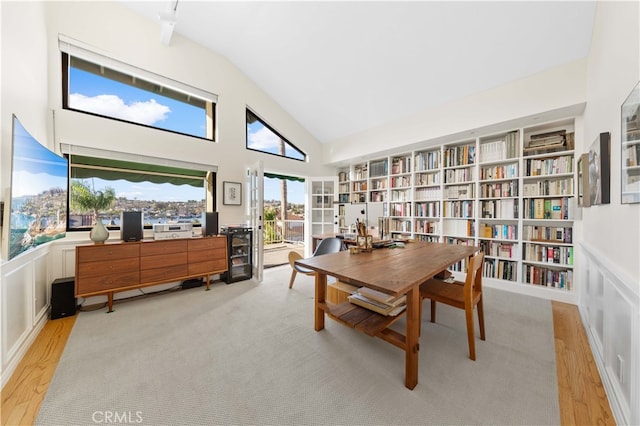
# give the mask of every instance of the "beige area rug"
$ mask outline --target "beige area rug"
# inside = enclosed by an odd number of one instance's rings
[[[429,304],[425,302],[420,350],[419,383],[412,392],[404,387],[404,352],[380,339],[370,338],[327,318],[325,331],[313,331],[313,278],[299,274],[293,289],[288,289],[289,266],[267,269],[261,285],[249,281],[230,284],[213,284],[211,292],[196,288],[115,304],[115,312],[107,314],[104,310],[80,313],[37,418],[39,425],[58,425],[108,423],[130,423],[152,425],[262,425],[343,425],[522,424],[539,425],[560,424],[551,304],[544,300],[492,289],[485,290],[487,341],[477,341],[477,361],[468,360],[464,313],[439,304],[437,325],[429,322]]]

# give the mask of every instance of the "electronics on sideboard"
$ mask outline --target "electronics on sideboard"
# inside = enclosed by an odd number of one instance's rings
[[[155,240],[162,240],[184,238],[191,238],[193,235],[193,224],[189,223],[178,223],[174,224],[153,224],[153,236]]]

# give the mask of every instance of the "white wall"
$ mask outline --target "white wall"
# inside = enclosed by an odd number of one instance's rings
[[[611,132],[611,203],[583,209],[582,255],[586,258],[584,275],[585,279],[581,286],[581,312],[594,354],[618,424],[640,424],[640,204],[620,204],[621,176],[621,104],[640,79],[640,7],[638,2],[598,2],[592,44],[587,66],[587,106],[584,113],[584,153],[600,132]]]
[[[548,119],[563,118],[580,109],[586,98],[586,61],[583,59],[489,90],[471,95],[449,103],[425,110],[411,116],[334,141],[325,146],[325,162],[332,163],[357,162],[363,154],[393,150],[400,152],[407,152],[407,145],[440,143],[455,140],[457,134],[459,139],[476,137],[469,131],[475,131],[479,134],[490,132],[479,130],[488,126],[515,121],[511,126],[515,128],[536,123],[530,118],[558,110],[557,116],[549,115]],[[517,121],[529,117],[529,121]],[[568,109],[568,114],[562,112]]]

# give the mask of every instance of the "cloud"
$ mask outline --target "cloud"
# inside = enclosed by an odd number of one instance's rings
[[[91,97],[75,93],[70,95],[70,105],[72,108],[107,116],[147,125],[152,125],[157,122],[167,118],[167,114],[171,112],[168,106],[157,103],[154,98],[144,102],[134,102],[128,105],[119,97],[115,95],[99,95]]]
[[[266,127],[262,127],[262,128],[248,135],[249,141],[249,147],[253,149],[264,150],[275,149],[277,150],[279,148],[281,139]]]

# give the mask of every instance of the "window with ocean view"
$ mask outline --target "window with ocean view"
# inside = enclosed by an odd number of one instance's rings
[[[207,193],[207,187],[214,187],[215,174],[202,171],[108,159],[71,155],[69,219],[69,230],[89,229],[95,220],[101,220],[108,228],[119,228],[121,211],[142,211],[144,225],[148,228],[157,223],[191,223],[198,225],[207,206],[206,199],[216,195]]]

